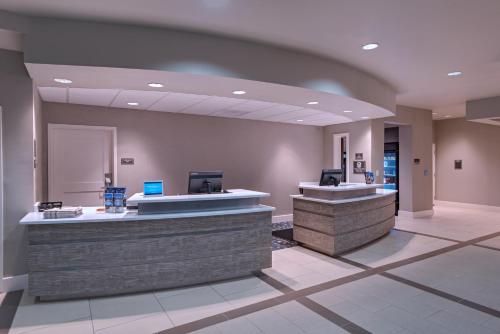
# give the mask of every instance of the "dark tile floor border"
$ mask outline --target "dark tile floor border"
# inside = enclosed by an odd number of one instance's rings
[[[475,244],[474,245],[474,246],[487,249],[496,251],[500,251],[500,249],[495,247],[485,245]]]
[[[296,301],[307,308],[312,311],[333,323],[342,328],[350,333],[357,334],[367,334],[372,333],[356,324],[345,318],[327,308],[312,300],[306,297],[299,297]]]
[[[463,305],[481,312],[489,314],[496,317],[500,318],[500,311],[454,295],[448,293],[422,284],[384,271],[377,274],[390,279],[391,279],[418,289],[438,296]],[[374,268],[358,262],[345,258],[341,256],[336,256],[335,258],[343,262],[357,267],[365,270],[376,269],[381,267]],[[464,241],[465,246],[479,246],[466,241]]]
[[[374,268],[337,256],[337,259],[363,269],[363,271],[350,275],[316,285],[298,290],[294,290],[274,279],[263,273],[260,273],[256,276],[266,281],[272,283],[267,283],[274,287],[279,291],[287,291],[283,295],[252,304],[219,314],[175,327],[159,332],[159,334],[178,334],[189,333],[212,325],[243,316],[294,300],[298,300],[312,294],[320,292],[374,275],[383,273],[390,270],[462,248],[496,237],[500,235],[500,231],[465,241],[461,241],[449,246],[429,252]],[[464,299],[460,299],[462,305],[471,306],[477,306],[482,313],[488,307],[469,301],[464,303]],[[352,333],[357,333],[354,328]],[[489,309],[495,312],[497,310]],[[344,329],[348,330],[346,326]],[[417,284],[416,282],[411,282]]]
[[[18,291],[7,292],[0,306],[0,334],[7,334],[11,326],[20,301],[24,290],[16,290]]]
[[[347,319],[312,300],[307,297],[300,297],[295,300],[302,305],[338,326],[344,329],[350,333],[362,334],[371,333]],[[269,276],[264,273],[260,272],[256,276],[271,286],[284,294],[290,293],[294,290],[286,285],[270,276]]]
[[[449,300],[463,305],[481,312],[489,314],[496,317],[500,318],[500,311],[496,310],[480,304],[448,293],[425,285],[419,283],[390,273],[381,273],[380,275],[384,277],[388,278],[413,287]]]

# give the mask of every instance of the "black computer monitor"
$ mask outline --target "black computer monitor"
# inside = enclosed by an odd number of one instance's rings
[[[223,171],[214,171],[212,172],[190,172],[189,175],[188,194],[199,194],[222,193],[222,185]]]
[[[338,186],[343,178],[343,173],[341,169],[323,169],[322,172],[319,186]]]

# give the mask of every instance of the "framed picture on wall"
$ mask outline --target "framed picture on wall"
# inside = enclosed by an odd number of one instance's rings
[[[356,174],[364,174],[366,171],[366,161],[353,161],[353,173]]]

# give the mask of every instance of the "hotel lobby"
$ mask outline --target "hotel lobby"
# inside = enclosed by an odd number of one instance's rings
[[[0,0],[0,334],[223,333],[289,334],[356,333],[500,333],[500,66],[500,44],[493,38],[500,27],[498,0],[460,1],[284,1],[187,0],[155,1]]]

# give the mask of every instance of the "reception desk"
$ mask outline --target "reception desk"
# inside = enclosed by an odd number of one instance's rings
[[[66,219],[43,219],[43,213],[34,212],[27,214],[19,223],[28,226],[28,240],[29,294],[47,300],[99,296],[177,287],[245,276],[271,266],[271,221],[273,208],[259,203],[260,199],[270,195],[266,193],[237,189],[222,194],[145,197],[140,194],[132,195],[128,205],[137,206],[137,210],[128,210],[124,213],[98,213],[97,208],[86,207],[82,216]]]
[[[331,256],[345,252],[361,246],[383,236],[393,228],[395,223],[395,195],[396,191],[381,189],[382,185],[376,184],[341,184],[337,187],[331,186],[321,186],[313,182],[306,182],[298,184],[302,191],[302,195],[293,195],[293,239],[304,246]]]

